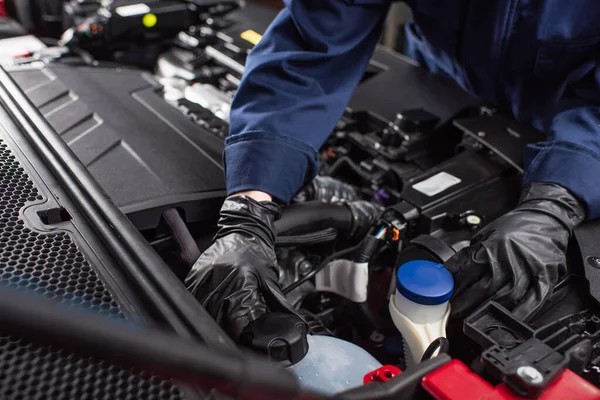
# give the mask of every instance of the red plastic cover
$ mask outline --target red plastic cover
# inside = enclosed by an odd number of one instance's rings
[[[525,400],[526,398],[517,395],[504,383],[494,387],[478,375],[471,372],[462,362],[454,360],[424,377],[421,383],[422,387],[436,400]],[[600,400],[600,390],[587,381],[569,370],[565,371],[544,394],[537,399],[542,400],[563,400],[567,399],[588,400]]]

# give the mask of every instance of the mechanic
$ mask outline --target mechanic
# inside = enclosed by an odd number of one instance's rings
[[[454,80],[459,86],[502,109],[510,110],[516,119],[527,122],[547,134],[547,141],[527,147],[522,195],[517,208],[494,221],[477,233],[469,246],[458,253],[445,265],[455,276],[456,288],[451,308],[455,316],[462,317],[489,298],[494,298],[526,322],[543,306],[566,267],[566,250],[572,230],[584,220],[600,217],[600,69],[597,62],[600,50],[600,3],[596,0],[408,0],[415,20],[406,26],[408,54],[433,73]],[[286,204],[301,187],[314,177],[318,168],[318,150],[332,131],[359,82],[376,46],[391,1],[387,0],[284,0],[285,9],[277,16],[247,60],[246,71],[232,106],[231,127],[224,155],[228,196],[221,211],[220,230],[214,243],[197,262],[187,279],[188,287],[227,330],[236,338],[248,323],[269,311],[291,310],[277,284],[273,223],[281,213],[275,201]]]

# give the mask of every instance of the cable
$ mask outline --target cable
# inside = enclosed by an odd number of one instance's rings
[[[431,359],[436,350],[440,349],[438,355],[444,353],[448,353],[449,349],[449,342],[447,338],[443,337],[440,337],[436,339],[428,346],[423,355],[421,361],[422,362],[426,360]]]
[[[73,46],[68,48],[75,54],[79,56],[84,63],[84,64],[94,66],[98,64],[98,62],[96,61],[91,53],[83,49],[78,47]]]
[[[355,251],[361,248],[362,242],[356,245],[333,253],[329,256],[324,259],[316,268],[306,275],[295,282],[284,288],[282,291],[285,295],[289,293],[300,286],[304,283],[313,278],[316,274],[322,270],[332,261],[343,256],[350,254]]]
[[[376,239],[384,240],[387,232],[387,227],[383,226],[376,235]]]
[[[335,337],[334,333],[325,326],[323,322],[318,316],[311,312],[305,309],[298,310],[304,318],[308,324],[309,329],[309,333],[315,335],[319,335]]]

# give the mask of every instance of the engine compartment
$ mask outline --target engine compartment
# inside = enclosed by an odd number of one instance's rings
[[[476,103],[440,116],[423,107],[398,107],[392,119],[371,110],[352,107],[361,101],[353,101],[320,151],[321,168],[316,179],[300,191],[277,224],[280,283],[289,300],[310,322],[311,333],[332,336],[357,344],[384,364],[407,367],[403,338],[389,317],[388,304],[393,293],[397,268],[410,260],[427,260],[442,264],[468,243],[475,232],[516,205],[521,189],[523,151],[526,145],[543,139],[540,133],[491,108]],[[447,330],[449,347],[444,349],[493,382],[514,378],[514,386],[529,396],[540,390],[517,376],[515,366],[524,360],[542,369],[545,385],[552,380],[552,373],[564,365],[598,385],[597,365],[599,361],[596,339],[599,331],[597,305],[586,289],[587,282],[582,273],[582,258],[574,248],[569,275],[563,277],[550,302],[526,325],[491,301],[464,320],[449,320]],[[165,86],[165,97],[190,118],[222,137],[226,133],[227,111],[250,46],[220,39],[214,26],[207,26],[179,35],[178,40],[192,42],[194,46],[180,45],[191,53],[174,52],[160,59],[177,59],[184,71],[169,75],[165,72],[176,69],[158,65],[158,75]],[[357,288],[327,281],[341,276],[327,271],[327,265],[352,262],[366,236],[377,238],[368,262],[369,277],[365,300]],[[363,225],[357,227],[352,205],[367,208]],[[187,81],[185,71],[195,73],[192,86],[182,85],[177,79]],[[210,245],[210,235],[199,240],[205,246]],[[369,80],[374,72],[367,71],[364,82]],[[215,97],[214,87],[222,94]]]
[[[310,334],[336,337],[362,347],[382,364],[408,367],[405,341],[389,315],[389,304],[394,292],[398,267],[416,259],[442,264],[469,243],[474,233],[515,206],[521,190],[523,152],[527,144],[540,141],[543,135],[423,71],[411,63],[379,48],[348,108],[320,152],[321,167],[318,176],[298,193],[277,224],[277,255],[280,268],[279,281],[284,293],[309,323]],[[562,277],[550,301],[526,325],[493,301],[486,303],[464,320],[450,319],[447,325],[447,342],[438,341],[427,356],[445,352],[491,382],[505,381],[522,396],[538,396],[565,367],[600,386],[600,315],[596,285],[598,223],[592,222],[577,230],[569,254],[569,273]],[[269,21],[250,21],[241,10],[230,14],[228,10],[214,13],[175,35],[166,52],[161,46],[152,74],[144,73],[151,85],[133,89],[136,101],[163,108],[157,113],[204,150],[211,176],[222,174],[214,164],[228,130],[229,106],[242,76],[246,57]],[[199,254],[210,245],[215,232],[218,204],[224,197],[223,186],[211,179],[202,189],[207,193],[185,192],[185,196],[172,201],[168,194],[179,195],[179,186],[152,198],[162,201],[149,207],[142,199],[128,215],[177,276],[183,281]],[[526,380],[517,370],[525,363],[536,367],[542,380]],[[368,266],[366,280],[351,274],[359,260]],[[396,92],[389,82],[399,78],[406,87]],[[177,149],[171,149],[162,162],[175,159]],[[189,187],[202,177],[193,177],[184,184]],[[198,128],[202,139],[195,138],[192,127]],[[181,168],[194,168],[192,161]],[[145,162],[148,171],[156,166]],[[99,68],[77,65],[79,69]]]
[[[457,251],[466,246],[475,232],[516,205],[521,189],[523,151],[526,145],[542,139],[542,134],[493,109],[478,104],[462,107],[454,112],[437,114],[423,107],[398,107],[392,118],[382,116],[375,104],[374,110],[357,108],[354,99],[320,152],[321,168],[316,179],[300,191],[278,222],[278,255],[281,285],[288,298],[310,322],[311,333],[334,336],[359,345],[384,364],[407,367],[402,337],[389,317],[388,303],[393,292],[397,267],[411,260],[427,260],[443,264]],[[514,364],[525,359],[543,370],[544,382],[551,382],[552,373],[561,363],[598,385],[597,367],[599,360],[596,339],[599,331],[597,304],[584,288],[588,285],[582,273],[582,257],[575,248],[569,276],[564,276],[550,301],[529,324],[523,324],[496,303],[488,303],[464,320],[449,320],[447,328],[450,355],[461,360],[492,381],[516,376]],[[249,47],[247,43],[220,41],[214,27],[203,27],[178,38],[194,37],[207,47],[193,43],[193,64],[183,64],[196,74],[193,85],[186,86],[176,106],[200,125],[211,126],[208,110],[226,124],[226,114]],[[352,260],[365,236],[378,237],[369,260],[368,293],[364,302],[356,302],[357,289],[325,281],[337,275],[324,276],[327,264]],[[351,204],[367,206],[364,226],[356,226]],[[532,394],[538,389],[517,377],[514,384],[524,394]],[[226,95],[217,99],[207,85]],[[164,67],[157,70],[165,83]],[[355,98],[367,89],[360,85]],[[221,137],[226,130],[212,129]],[[369,70],[363,82],[373,79]],[[204,237],[203,244],[208,246],[210,239]],[[175,90],[167,90],[164,94],[171,96]]]

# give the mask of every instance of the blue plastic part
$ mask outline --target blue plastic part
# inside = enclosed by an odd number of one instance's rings
[[[414,260],[404,264],[397,270],[397,291],[409,300],[422,305],[437,305],[445,303],[451,298],[454,287],[454,281],[452,275],[440,264],[434,262],[422,260]]]

